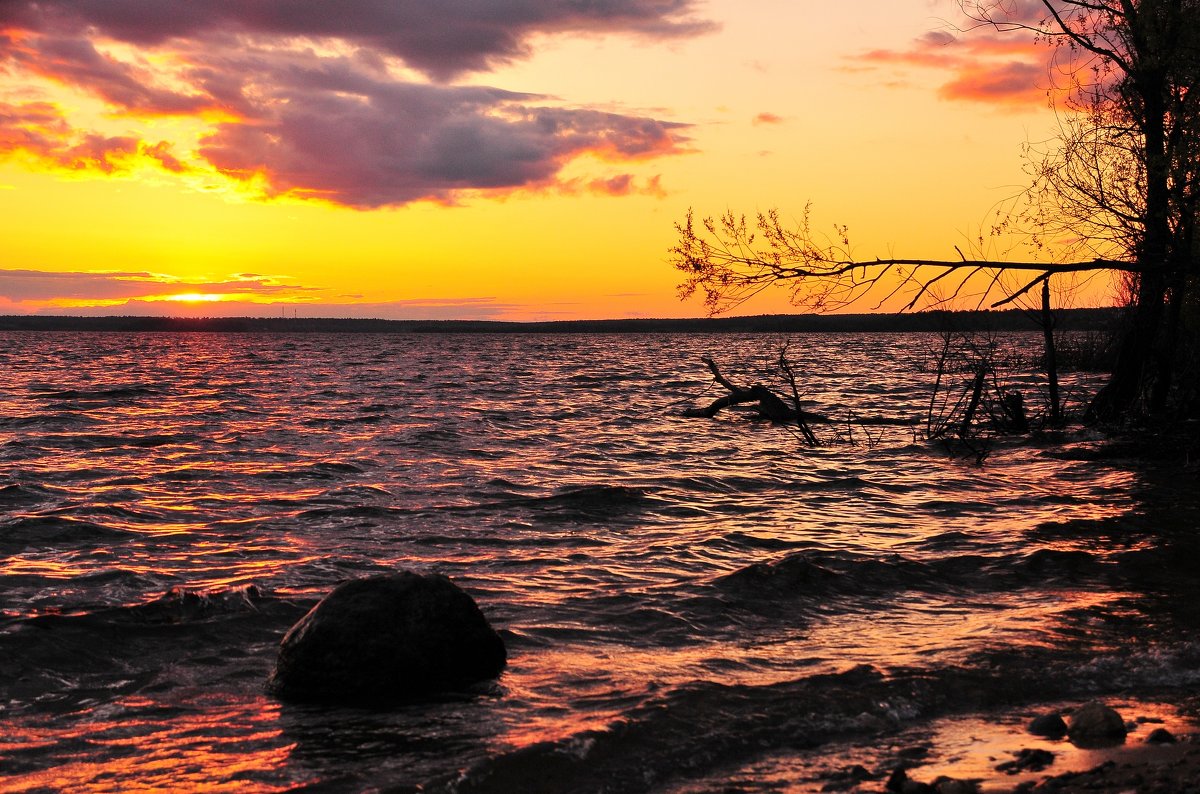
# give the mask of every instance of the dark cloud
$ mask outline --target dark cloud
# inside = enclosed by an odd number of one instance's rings
[[[252,92],[257,98],[241,102],[242,120],[219,125],[202,143],[200,154],[221,172],[238,179],[261,179],[271,194],[315,198],[357,208],[373,208],[422,200],[452,202],[460,192],[534,188],[550,184],[565,163],[587,152],[623,162],[679,152],[685,140],[682,125],[645,118],[581,109],[550,108],[533,104],[536,97],[484,87],[458,87],[384,81],[337,64],[318,69],[286,67],[261,60],[251,73],[276,68],[272,79]]]
[[[182,159],[175,144],[72,128],[59,108],[48,103],[0,104],[0,158],[20,151],[60,168],[110,173],[128,169],[137,158],[177,174],[210,166],[232,178],[249,182],[269,196],[309,197],[364,210],[425,200],[453,203],[465,193],[542,189],[574,190],[558,176],[567,163],[586,154],[616,164],[683,152],[686,125],[635,115],[562,107],[551,98],[480,86],[458,86],[402,78],[391,55],[440,79],[521,54],[533,33],[619,31],[657,37],[692,35],[708,28],[693,17],[696,0],[449,0],[435,3],[410,1],[222,0],[0,0],[0,69],[49,79],[104,100],[112,117],[187,116],[205,118],[211,129]],[[635,192],[633,182],[608,191],[612,196]],[[624,176],[599,177],[619,185]]]
[[[148,65],[124,63],[99,52],[90,40],[76,37],[36,36],[17,42],[7,50],[12,62],[28,71],[68,85],[84,85],[92,93],[109,103],[133,114],[142,113],[154,115],[183,115],[197,113],[211,106],[211,98],[201,95],[183,93],[155,87],[155,74]]]
[[[713,24],[698,17],[699,0],[391,0],[153,0],[4,0],[0,5],[0,28],[6,23],[34,30],[78,35],[91,31],[118,40],[142,46],[160,46],[174,39],[193,39],[233,33],[254,36],[336,38],[398,57],[411,66],[439,79],[487,68],[499,62],[527,55],[529,36],[540,33],[633,33],[656,38],[691,36],[713,29]]]

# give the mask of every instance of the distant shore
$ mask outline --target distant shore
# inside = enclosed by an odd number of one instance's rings
[[[382,319],[269,317],[193,318],[130,316],[95,317],[19,315],[0,316],[0,331],[149,332],[300,333],[752,333],[924,332],[953,331],[1039,331],[1035,313],[1015,309],[1002,311],[936,311],[900,314],[854,314],[832,315],[797,314],[707,318],[619,319],[518,322],[475,320],[388,320]],[[1114,308],[1096,309],[1069,309],[1056,312],[1057,329],[1080,331],[1109,329],[1120,311]]]

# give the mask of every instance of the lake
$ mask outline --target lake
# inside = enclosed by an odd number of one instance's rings
[[[820,791],[861,763],[876,789],[907,737],[940,722],[1120,695],[1147,709],[1199,684],[1195,475],[1098,453],[1104,437],[1086,429],[995,439],[982,466],[924,438],[937,334],[796,334],[788,342],[806,405],[837,420],[815,428],[824,444],[809,449],[787,430],[729,409],[708,420],[679,414],[723,395],[699,358],[713,354],[729,377],[748,382],[778,354],[780,339],[769,335],[0,333],[0,772],[4,790],[411,791]],[[263,690],[282,634],[340,580],[401,568],[445,574],[469,592],[506,641],[510,666],[497,681],[433,701],[366,710],[280,703]],[[1077,407],[1097,378],[1068,374],[1064,384]],[[1013,375],[1036,414],[1037,377]],[[1037,337],[1011,336],[1007,343],[1036,352]],[[907,423],[862,424],[873,416]]]

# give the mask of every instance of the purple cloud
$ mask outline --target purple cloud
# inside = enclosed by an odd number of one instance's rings
[[[242,66],[254,75],[271,72],[271,80],[255,87],[253,99],[240,102],[240,120],[221,124],[204,140],[198,153],[224,174],[238,179],[262,178],[271,194],[317,198],[347,206],[366,209],[424,200],[451,202],[463,191],[529,189],[551,183],[567,161],[589,152],[616,160],[636,160],[683,151],[685,125],[584,109],[553,108],[532,104],[539,97],[483,87],[458,87],[388,81],[352,69],[345,63],[327,64],[320,68],[286,66],[264,59]]]
[[[40,76],[103,99],[115,117],[201,116],[211,127],[184,159],[173,142],[107,136],[70,126],[62,110],[47,102],[0,106],[0,158],[21,150],[57,167],[108,173],[125,169],[135,156],[176,174],[209,168],[262,188],[266,195],[317,199],[363,210],[424,200],[453,203],[466,193],[575,188],[558,177],[566,164],[586,154],[611,162],[632,162],[686,151],[686,125],[637,115],[564,107],[551,98],[495,88],[412,81],[398,76],[395,58],[440,80],[524,54],[530,35],[609,30],[660,38],[694,35],[712,27],[694,17],[697,0],[453,0],[441,3],[291,0],[62,0],[58,2],[0,1],[0,71]],[[612,175],[611,196],[637,192]],[[55,117],[57,127],[28,122],[32,112]],[[137,46],[137,50],[105,46],[114,41]]]
[[[248,0],[237,2],[226,0],[8,0],[0,5],[0,24],[79,36],[91,30],[110,38],[141,46],[157,47],[179,38],[195,39],[228,34],[276,37],[336,38],[401,58],[412,67],[441,80],[528,55],[530,36],[541,33],[578,33],[625,32],[655,38],[691,36],[712,30],[713,24],[698,17],[699,0],[436,0],[396,0],[390,3],[373,0]]]
[[[16,105],[0,102],[0,159],[16,153],[23,153],[35,159],[65,170],[76,171],[91,171],[109,174],[124,170],[130,159],[139,154],[153,152],[150,156],[166,168],[172,158],[167,144],[161,142],[151,148],[143,144],[134,136],[107,136],[73,129],[62,117],[57,107],[48,103],[35,102]]]

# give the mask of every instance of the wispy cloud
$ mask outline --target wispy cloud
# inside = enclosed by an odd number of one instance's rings
[[[909,68],[924,69],[945,73],[946,77],[936,91],[942,99],[989,104],[1000,108],[1013,109],[1045,105],[1047,92],[1050,87],[1050,63],[1053,49],[1026,36],[987,34],[976,32],[956,36],[944,31],[935,31],[915,39],[904,49],[878,49],[861,53],[848,60],[847,71],[867,73],[877,77],[882,74],[889,84],[906,85],[906,81],[898,74]]]
[[[135,160],[178,175],[195,170],[219,173],[268,197],[288,196],[368,209],[426,200],[451,203],[466,195],[546,188],[557,183],[564,166],[586,155],[619,165],[687,151],[687,125],[646,116],[566,106],[556,98],[483,86],[450,84],[457,77],[529,55],[533,36],[605,32],[660,39],[696,36],[714,27],[698,15],[699,0],[608,0],[596,4],[565,0],[456,0],[444,3],[380,3],[372,0],[230,3],[219,0],[10,0],[0,4],[0,74],[27,83],[22,100],[0,98],[0,157],[24,157],[44,166],[105,175],[129,170]],[[108,134],[54,102],[49,88],[39,98],[27,96],[34,85],[66,87],[103,103],[108,123],[126,127],[129,133]],[[207,130],[191,143],[139,135],[139,121],[164,116],[202,120]]]
[[[0,269],[0,298],[14,304],[28,303],[32,305],[51,304],[59,305],[92,303],[99,304],[118,302],[133,298],[160,298],[182,294],[241,295],[266,299],[303,297],[320,291],[316,288],[287,283],[275,277],[252,274],[236,274],[224,279],[208,280],[189,280],[142,271],[47,271],[27,269]]]
[[[23,157],[35,163],[71,172],[109,174],[126,172],[140,163],[149,163],[175,173],[185,173],[190,168],[174,155],[168,142],[147,143],[134,136],[109,136],[73,127],[57,105],[47,102],[27,102],[18,104],[0,103],[0,158]]]
[[[752,119],[752,124],[756,126],[765,125],[776,125],[783,124],[785,119],[779,115],[769,112],[760,112]]]
[[[354,295],[331,295],[323,288],[302,285],[281,277],[244,272],[213,280],[182,279],[143,271],[52,271],[0,269],[0,314],[70,315],[75,316],[163,316],[216,317],[263,316],[405,319],[503,319],[527,315],[540,307],[502,302],[492,296],[441,297],[375,302],[356,301]]]

